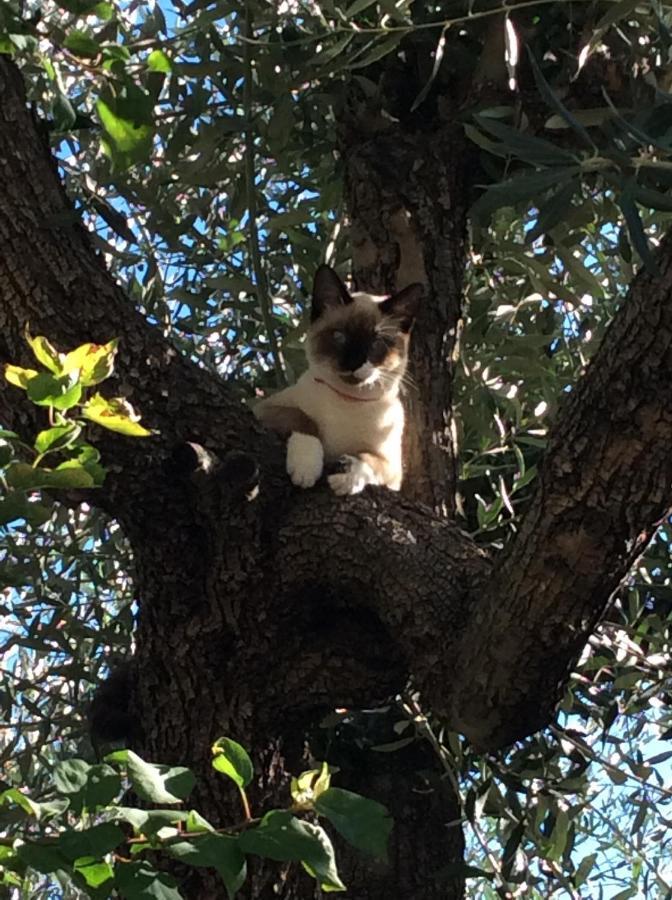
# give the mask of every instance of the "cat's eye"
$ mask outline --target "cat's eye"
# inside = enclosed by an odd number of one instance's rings
[[[345,343],[346,337],[345,332],[338,330],[332,331],[332,338],[335,344],[341,347]]]

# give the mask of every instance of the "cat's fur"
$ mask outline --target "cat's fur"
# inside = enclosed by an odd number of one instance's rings
[[[321,476],[325,462],[342,460],[345,470],[329,476],[329,484],[336,494],[356,494],[368,484],[381,485],[398,491],[402,481],[402,441],[404,413],[399,393],[407,364],[410,333],[422,292],[422,286],[414,283],[386,300],[363,293],[350,294],[336,273],[327,266],[320,266],[314,280],[310,325],[306,346],[309,367],[295,384],[258,403],[254,412],[266,426],[288,437],[287,470],[293,483],[304,488],[312,487]]]

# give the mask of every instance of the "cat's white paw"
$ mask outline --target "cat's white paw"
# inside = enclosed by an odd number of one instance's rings
[[[291,434],[287,444],[286,468],[291,480],[294,485],[304,488],[311,488],[321,476],[323,470],[324,458],[323,446],[319,438],[296,432]]]
[[[338,495],[350,495],[359,493],[369,484],[377,484],[378,480],[372,467],[357,457],[348,456],[344,458],[347,467],[346,471],[329,476],[328,481],[333,491]]]

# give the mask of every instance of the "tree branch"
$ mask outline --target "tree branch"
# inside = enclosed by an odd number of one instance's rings
[[[126,295],[107,272],[63,190],[53,158],[26,103],[24,87],[17,67],[5,56],[0,56],[0,182],[0,241],[3,247],[0,256],[0,362],[32,363],[23,334],[28,323],[33,334],[46,334],[59,349],[68,350],[86,341],[105,342],[116,336],[121,338],[115,377],[103,387],[124,395],[139,408],[144,422],[160,431],[160,438],[141,442],[122,439],[101,431],[96,442],[120,471],[140,471],[147,466],[147,456],[167,455],[175,444],[198,435],[203,444],[209,439],[218,447],[228,449],[259,438],[260,431],[233,392],[220,379],[180,356],[132,305]],[[36,411],[17,389],[0,380],[0,417],[5,425],[31,434],[35,429]]]
[[[566,398],[554,424],[535,494],[520,531],[498,563],[489,597],[477,607],[455,652],[454,678],[463,686],[453,694],[449,716],[453,725],[471,736],[474,741],[488,747],[507,744],[547,723],[570,664],[574,661],[613,594],[668,513],[672,498],[672,237],[666,237],[657,255],[660,277],[640,271],[586,373]]]

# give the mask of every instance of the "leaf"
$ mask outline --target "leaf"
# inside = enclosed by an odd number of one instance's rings
[[[38,819],[40,818],[40,805],[31,800],[29,797],[16,788],[11,788],[0,792],[0,807],[9,803],[13,803],[19,806],[25,812]]]
[[[128,436],[139,437],[149,436],[153,433],[139,424],[139,417],[128,402],[121,398],[107,399],[96,392],[82,407],[82,413],[88,419],[108,429]]]
[[[89,771],[91,767],[89,763],[81,759],[75,758],[61,761],[55,765],[53,777],[55,787],[58,792],[67,796],[81,793],[84,789],[88,780]]]
[[[57,489],[71,489],[90,488],[95,486],[95,480],[85,467],[75,460],[69,460],[60,465],[54,470],[42,470],[46,472],[47,483],[46,486]]]
[[[388,811],[382,804],[341,788],[329,788],[315,800],[315,810],[329,820],[336,830],[351,844],[364,853],[386,859],[387,855],[387,843],[393,826],[393,822]]]
[[[311,809],[315,800],[330,787],[331,777],[327,763],[323,762],[320,769],[307,770],[291,780],[291,795],[295,805],[304,806]]]
[[[345,18],[349,20],[369,7],[377,0],[356,0],[345,10],[344,14]]]
[[[169,845],[166,849],[169,856],[197,867],[213,867],[218,873],[224,882],[229,898],[233,898],[245,882],[247,871],[245,856],[241,851],[238,838],[224,835],[211,835]]]
[[[182,810],[143,810],[130,807],[115,807],[111,811],[115,819],[120,819],[131,824],[137,834],[154,835],[165,827],[185,820],[188,815]]]
[[[623,214],[630,238],[642,261],[649,272],[656,277],[660,274],[658,266],[654,258],[636,205],[633,198],[634,185],[631,180],[618,197],[617,201]]]
[[[216,770],[225,774],[234,781],[241,790],[248,786],[252,780],[254,772],[250,757],[242,746],[229,738],[223,737],[216,741],[212,748],[213,758],[212,765]]]
[[[239,845],[242,851],[278,861],[300,861],[306,868],[320,883],[323,890],[328,891],[346,890],[337,874],[332,845],[323,829],[298,819],[286,810],[275,810],[267,813],[257,827],[243,832],[239,838]]]
[[[99,98],[96,103],[96,109],[105,133],[104,149],[112,159],[116,167],[120,170],[128,168],[132,163],[147,160],[151,151],[153,135],[153,129],[150,123],[151,117],[151,99],[147,97],[148,108],[144,102],[137,103],[139,89],[134,95],[135,102],[109,96]]]
[[[99,807],[104,807],[113,801],[121,791],[121,779],[117,772],[109,766],[104,764],[91,765],[88,774],[85,795],[85,806],[88,810],[92,811]]]
[[[59,354],[50,342],[45,338],[41,336],[33,338],[27,331],[26,338],[28,343],[36,359],[51,372],[58,375],[62,373],[60,362]]]
[[[586,880],[597,859],[597,853],[592,853],[585,857],[578,866],[573,878],[574,885],[578,887]]]
[[[157,49],[150,53],[147,62],[148,68],[152,71],[168,74],[172,71],[172,66],[170,60],[163,50]]]
[[[151,897],[155,900],[181,900],[182,896],[177,889],[177,885],[174,878],[167,874],[156,870],[147,861],[135,862],[126,862],[116,861],[114,869],[115,884],[121,896],[127,900],[146,900]]]
[[[67,859],[61,854],[57,848],[50,844],[42,844],[38,842],[31,842],[17,846],[17,854],[24,863],[31,868],[41,873],[46,874],[62,869],[67,869],[68,863]]]
[[[540,165],[569,164],[578,162],[576,155],[545,140],[528,134],[505,124],[495,119],[481,115],[474,116],[480,127],[499,139],[509,152],[526,161]]]
[[[434,55],[434,60],[431,72],[423,87],[416,97],[409,112],[413,113],[423,102],[429,93],[439,71],[444,54],[445,49],[447,25],[445,25],[441,33]]]
[[[554,109],[568,124],[592,149],[596,149],[594,143],[585,128],[561,102],[545,79],[537,61],[529,46],[528,45],[527,49],[535,80],[538,89],[542,97],[550,107]]]
[[[375,45],[373,49],[362,57],[347,66],[348,70],[353,70],[365,67],[376,61],[386,56],[397,48],[403,36],[403,32],[399,31],[387,37],[383,40]]]
[[[65,48],[75,55],[84,58],[93,58],[99,55],[100,51],[100,44],[89,34],[82,30],[76,29],[68,33],[64,41]]]
[[[5,367],[5,379],[11,384],[25,390],[28,386],[29,382],[39,374],[36,370],[22,368],[8,363]]]
[[[132,751],[128,750],[110,754],[106,759],[125,763],[128,776],[131,780],[138,795],[145,800],[155,803],[179,803],[190,794],[195,784],[195,777],[189,768],[181,767],[171,767],[147,763]]]
[[[578,174],[581,169],[577,166],[571,166],[527,172],[501,183],[491,186],[474,204],[471,211],[473,216],[483,222],[488,220],[493,211],[502,207],[512,206],[521,201],[534,202],[538,203],[540,193]]]
[[[59,836],[56,847],[68,860],[73,861],[81,857],[87,857],[100,858],[122,844],[125,840],[124,832],[116,824],[109,822],[105,822],[86,829],[77,831],[73,830],[62,832]]]
[[[559,188],[540,206],[538,218],[534,226],[526,235],[526,243],[530,244],[543,234],[547,233],[556,226],[563,221],[572,204],[573,197],[580,192],[580,181],[574,178],[560,184]]]
[[[58,410],[65,411],[78,403],[81,398],[82,386],[77,380],[73,384],[71,378],[67,376],[59,378],[46,373],[39,373],[36,377],[30,380],[27,387],[28,398],[34,403],[41,406],[51,406]]]
[[[70,422],[63,425],[58,425],[46,430],[40,432],[37,437],[35,443],[35,449],[41,454],[64,449],[74,443],[81,433],[81,425],[75,422]]]
[[[99,888],[112,881],[114,874],[112,867],[109,863],[95,860],[80,859],[75,861],[74,866],[74,871],[80,875],[85,881],[88,886],[94,888]]]
[[[114,339],[105,344],[86,343],[67,354],[62,363],[63,372],[67,374],[78,373],[81,384],[87,387],[97,384],[110,377],[114,370],[114,362],[118,346],[118,339]]]
[[[19,492],[15,492],[8,495],[0,500],[0,526],[3,526],[19,519],[24,519],[27,517],[29,504],[24,494]]]
[[[598,21],[594,29],[599,33],[604,31],[634,10],[639,4],[641,0],[619,0],[619,2],[614,3]]]

